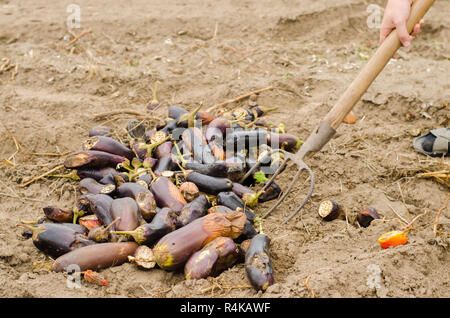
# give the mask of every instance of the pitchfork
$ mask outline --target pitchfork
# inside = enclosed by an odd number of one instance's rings
[[[265,191],[275,179],[286,167],[289,161],[292,161],[298,168],[297,172],[286,190],[278,200],[261,218],[265,218],[282,203],[294,185],[303,170],[306,170],[309,175],[310,183],[309,190],[305,198],[302,202],[282,223],[282,225],[286,223],[296,215],[304,206],[312,194],[315,182],[313,170],[304,162],[304,158],[321,150],[326,143],[334,136],[336,130],[344,119],[392,57],[401,46],[401,43],[396,32],[391,32],[350,85],[337,102],[314,131],[310,135],[306,141],[301,147],[298,152],[294,154],[280,149],[275,149],[269,152],[252,167],[240,181],[241,183],[253,173],[258,167],[275,153],[280,152],[284,155],[284,160],[272,176],[265,184],[261,191]],[[410,34],[414,27],[423,17],[435,0],[416,0],[412,6],[410,16],[407,22],[407,28]]]

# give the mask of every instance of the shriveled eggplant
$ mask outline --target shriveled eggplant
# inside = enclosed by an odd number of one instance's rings
[[[206,196],[204,195],[200,195],[195,199],[191,202],[184,206],[179,215],[177,219],[177,227],[181,227],[186,225],[190,223],[196,219],[205,215],[208,208],[210,204]]]
[[[72,222],[73,220],[73,211],[63,209],[51,206],[48,206],[43,208],[44,213],[48,219],[58,223],[63,223]]]
[[[91,229],[88,235],[88,239],[98,243],[103,243],[107,242],[112,239],[111,235],[110,230],[120,219],[120,218],[121,217],[117,218],[107,226],[101,225]]]
[[[85,235],[85,231],[78,231],[71,227],[64,225],[64,223],[44,223],[34,226],[23,224],[20,225],[32,231],[32,240],[35,247],[51,257],[56,258],[73,250],[82,246],[90,245],[95,243],[89,240]]]
[[[126,182],[117,188],[116,192],[118,197],[128,197],[133,198],[136,202],[138,206],[140,212],[142,216],[146,221],[150,221],[156,213],[156,208],[157,206],[155,198],[152,192],[148,189],[136,183]]]
[[[135,156],[132,150],[118,141],[110,137],[102,136],[94,136],[86,140],[83,144],[83,150],[87,151],[92,150],[100,151],[109,153],[124,157],[130,160]]]
[[[267,235],[260,233],[253,237],[247,250],[245,256],[245,268],[247,277],[253,288],[257,291],[265,291],[268,287],[274,283],[274,273],[269,254],[270,239]]]
[[[256,216],[250,209],[246,208],[244,202],[234,193],[230,191],[227,192],[222,192],[218,194],[216,198],[217,200],[217,204],[226,206],[233,210],[235,210],[239,208],[243,209],[248,219],[252,224]]]
[[[245,214],[235,211],[231,211],[224,214],[215,213],[204,216],[197,219],[183,227],[169,233],[159,240],[153,249],[155,260],[159,267],[166,270],[174,270],[183,266],[190,256],[211,241],[220,236],[229,237],[232,239],[236,238],[242,233],[246,219]]]
[[[199,190],[195,183],[191,182],[183,182],[179,187],[180,190],[183,196],[187,202],[191,202],[192,201],[199,196]]]
[[[205,278],[209,276],[216,276],[226,269],[231,267],[238,261],[240,253],[238,248],[231,238],[225,237],[218,237],[206,245],[200,250],[191,255],[191,256],[185,265],[184,271],[186,279],[198,279]]]
[[[91,178],[85,178],[80,181],[79,185],[79,189],[82,194],[88,194],[86,193],[95,194],[108,194],[112,193],[115,189],[116,188],[115,184],[103,184]],[[112,176],[111,173],[110,176]]]
[[[123,163],[127,160],[125,157],[101,151],[90,150],[86,151],[81,151],[70,154],[65,158],[64,166],[69,169],[78,169],[95,168],[116,167],[119,163]]]
[[[158,177],[151,185],[150,189],[152,192],[159,207],[167,207],[171,208],[174,212],[179,213],[187,203],[179,189],[175,186],[169,178],[165,177]]]
[[[221,205],[216,205],[211,207],[210,207],[207,212],[208,214],[213,213],[225,213],[233,210],[225,206]]]
[[[148,246],[152,246],[161,238],[168,233],[173,232],[176,228],[177,218],[177,214],[169,208],[161,208],[157,213],[153,219],[150,223],[143,224],[138,227],[132,231],[118,231],[114,232],[115,234],[131,236],[139,244],[143,244]]]
[[[80,271],[84,271],[88,269],[94,270],[98,270],[114,266],[118,266],[128,261],[128,256],[133,255],[138,246],[138,244],[134,242],[122,242],[118,243],[104,243],[87,246],[76,249],[57,258],[53,264],[52,269],[57,272],[61,272],[66,270],[69,265],[77,265]]]
[[[294,152],[299,149],[300,145],[301,147],[302,142],[299,138],[293,135],[285,133],[286,134],[279,134],[272,132],[270,132],[267,136],[267,144],[273,149],[283,149],[287,151]]]
[[[138,206],[135,200],[129,197],[122,198],[118,198],[113,200],[110,210],[112,218],[116,219],[120,218],[118,222],[116,223],[115,228],[118,231],[128,231],[136,229],[140,224],[140,214]]]
[[[187,173],[186,180],[189,182],[193,182],[198,187],[200,191],[210,194],[214,195],[224,191],[231,191],[233,183],[230,179],[213,177],[206,175],[193,171]]]
[[[228,176],[228,171],[229,165],[224,161],[217,161],[215,162],[210,164],[206,164],[195,162],[186,162],[185,167],[185,169],[190,170],[192,170],[201,174],[210,176],[214,177],[225,178]]]

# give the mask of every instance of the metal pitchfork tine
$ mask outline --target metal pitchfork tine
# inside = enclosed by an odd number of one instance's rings
[[[384,41],[333,107],[318,126],[311,134],[295,155],[280,149],[274,149],[258,160],[256,164],[246,174],[241,180],[241,182],[251,175],[255,170],[273,154],[279,152],[284,155],[284,161],[261,190],[265,191],[275,179],[286,167],[289,161],[292,161],[298,168],[297,172],[286,190],[273,206],[261,217],[264,218],[267,216],[280,205],[289,193],[303,170],[308,172],[310,179],[310,188],[305,198],[302,202],[281,224],[285,224],[297,214],[303,207],[311,196],[314,188],[315,181],[313,172],[304,161],[304,158],[321,150],[324,145],[333,137],[337,129],[345,117],[351,110],[392,57],[401,46],[401,42],[394,30]],[[414,27],[423,17],[435,0],[415,0],[411,8],[410,16],[407,22],[407,29],[410,34]]]

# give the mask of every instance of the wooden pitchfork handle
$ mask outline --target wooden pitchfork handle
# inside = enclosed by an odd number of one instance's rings
[[[341,96],[334,106],[324,118],[322,122],[319,126],[311,135],[300,150],[299,156],[303,158],[306,154],[317,152],[330,140],[341,123],[346,116],[352,109],[371,84],[401,46],[401,42],[398,37],[397,32],[393,31],[383,42],[379,47],[375,53],[346,90]],[[415,0],[412,6],[409,18],[407,22],[407,27],[408,33],[411,33],[414,27],[423,17],[435,1],[433,0]]]

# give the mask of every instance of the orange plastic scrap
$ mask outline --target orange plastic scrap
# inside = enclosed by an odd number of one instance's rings
[[[385,249],[390,247],[391,246],[396,246],[405,244],[409,241],[408,240],[404,231],[393,231],[383,234],[378,240],[378,241],[381,246],[381,247]]]
[[[108,284],[107,280],[103,279],[97,272],[90,270],[86,270],[88,271],[83,272],[84,276],[84,279],[89,282],[104,286],[107,286]]]

